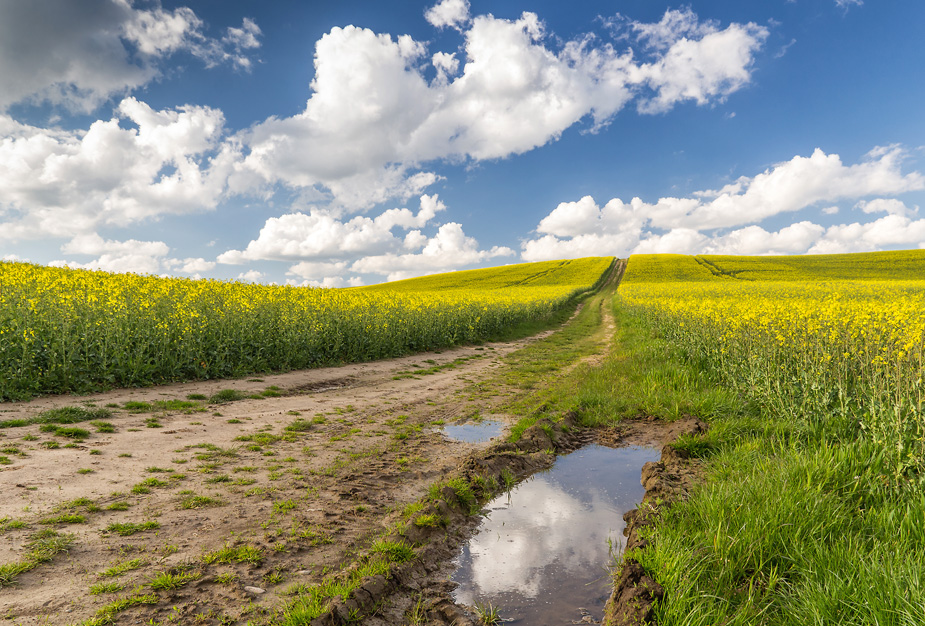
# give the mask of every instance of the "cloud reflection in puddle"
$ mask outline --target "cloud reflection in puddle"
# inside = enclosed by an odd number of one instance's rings
[[[577,607],[602,606],[609,587],[605,568],[609,565],[608,539],[622,549],[623,512],[635,507],[645,493],[639,481],[642,464],[658,459],[658,450],[646,448],[612,449],[594,445],[560,458],[551,470],[536,475],[488,504],[489,514],[457,559],[459,566],[452,579],[460,584],[453,596],[458,603],[471,605],[488,602],[501,607],[503,616],[535,624],[562,624],[578,617]]]

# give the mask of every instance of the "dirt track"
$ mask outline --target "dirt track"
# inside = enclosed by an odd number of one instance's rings
[[[501,358],[535,339],[462,348],[373,363],[295,372],[247,380],[202,382],[117,391],[81,397],[57,397],[0,405],[0,419],[28,418],[50,408],[80,405],[101,407],[213,394],[229,387],[253,395],[276,387],[281,396],[241,400],[194,410],[134,414],[113,408],[114,433],[94,433],[85,441],[64,447],[68,440],[41,431],[37,425],[0,429],[0,446],[19,450],[6,455],[13,464],[0,466],[0,520],[25,522],[25,528],[0,527],[0,564],[18,561],[26,551],[29,537],[46,528],[76,535],[69,552],[18,576],[14,584],[0,589],[0,624],[75,624],[92,617],[100,607],[165,571],[192,571],[198,578],[176,590],[160,593],[156,604],[125,610],[115,623],[171,623],[243,623],[282,603],[281,593],[297,584],[312,585],[326,573],[350,562],[356,552],[398,518],[403,507],[425,495],[428,486],[459,465],[474,445],[448,441],[440,432],[439,423],[480,416],[507,419],[492,410],[514,392],[496,381],[488,390],[477,385],[503,366]],[[227,545],[248,545],[259,549],[259,561],[202,566],[204,554]],[[124,536],[106,530],[113,523],[156,523],[157,527]],[[106,568],[135,560],[142,565],[114,579],[99,576]],[[112,580],[124,583],[122,592],[90,595],[91,586]],[[84,516],[84,523],[40,523],[63,512]],[[313,423],[299,431],[284,430],[297,419]],[[106,508],[121,501],[129,505],[124,511]],[[137,485],[154,479],[146,494]]]

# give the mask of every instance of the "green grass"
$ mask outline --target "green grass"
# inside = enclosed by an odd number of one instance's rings
[[[145,560],[141,558],[133,558],[119,563],[105,570],[98,575],[102,577],[113,578],[118,577],[129,571],[138,569],[146,564]]]
[[[150,493],[152,488],[156,488],[168,486],[168,482],[153,477],[149,477],[132,487],[131,492],[135,494],[145,494]]]
[[[110,422],[99,420],[95,420],[90,423],[96,428],[96,432],[101,433],[113,433],[117,431],[115,425]]]
[[[27,527],[29,525],[27,523],[21,520],[13,519],[9,517],[0,518],[0,532],[4,532],[10,530],[22,529]]]
[[[198,495],[191,495],[181,500],[180,505],[180,509],[195,509],[199,508],[223,506],[225,504],[222,500],[208,496]]]
[[[370,550],[371,554],[380,554],[387,558],[390,562],[403,563],[412,560],[416,556],[412,547],[403,541],[380,539],[373,544]]]
[[[152,605],[157,603],[159,599],[157,595],[153,593],[143,593],[141,588],[136,588],[131,595],[118,599],[100,608],[94,616],[80,623],[79,626],[107,626],[114,623],[118,614],[132,607],[143,605]]]
[[[665,599],[657,605],[655,619],[660,626],[687,626],[768,624],[925,624],[925,497],[919,485],[892,482],[883,450],[863,436],[847,436],[843,428],[832,432],[803,420],[792,421],[764,410],[717,382],[714,370],[684,358],[683,352],[658,337],[645,319],[618,307],[616,313],[618,332],[613,353],[597,370],[586,372],[574,398],[587,424],[612,424],[615,418],[652,415],[669,420],[689,413],[708,419],[712,427],[705,437],[684,437],[674,446],[704,463],[706,479],[687,500],[673,505],[645,535],[651,540],[648,549],[631,553],[666,590]]]
[[[86,522],[86,518],[84,515],[71,513],[63,513],[57,515],[51,516],[38,520],[39,524],[47,525],[66,524],[80,524]]]
[[[303,432],[313,429],[313,424],[311,421],[300,418],[298,418],[286,426],[284,430],[291,432]]]
[[[146,521],[148,522],[134,523],[129,522],[123,523],[110,523],[104,532],[118,534],[120,536],[130,536],[136,533],[144,531],[160,529],[160,523],[156,521]]]
[[[103,408],[89,408],[73,406],[71,407],[61,407],[44,411],[33,417],[24,419],[0,420],[0,428],[19,427],[35,424],[71,424],[109,418],[113,415],[110,410]]]
[[[221,404],[240,400],[247,397],[247,393],[234,389],[223,389],[210,396],[208,400],[209,404]]]
[[[687,415],[695,415],[705,420],[747,412],[736,392],[715,384],[713,378],[684,363],[683,356],[679,351],[658,338],[642,317],[617,306],[614,310],[616,329],[611,351],[599,367],[579,368],[581,383],[576,393],[557,403],[560,409],[577,409],[586,426],[610,426],[622,419],[652,416],[671,421]]]
[[[50,422],[49,424],[44,424],[39,428],[43,432],[49,432],[56,436],[68,438],[77,441],[83,441],[89,437],[91,433],[88,430],[77,427],[71,427],[59,426]]]
[[[17,562],[0,564],[0,589],[14,584],[18,576],[35,568],[41,564],[51,561],[57,554],[68,551],[75,540],[75,536],[71,534],[62,534],[50,529],[46,529],[32,534],[25,545],[27,552],[23,559]]]
[[[124,403],[122,408],[131,413],[145,413],[175,411],[188,411],[203,408],[200,402],[185,400],[171,399],[169,400],[139,401],[129,401]]]
[[[202,561],[207,564],[217,564],[248,563],[252,565],[258,565],[263,559],[263,555],[262,550],[258,547],[245,544],[234,546],[227,544],[218,550],[205,553],[202,557]]]
[[[171,591],[179,589],[183,587],[190,582],[201,577],[201,573],[194,571],[183,571],[175,572],[168,571],[155,574],[150,580],[149,585],[152,590],[160,590]]]
[[[110,581],[106,582],[102,582],[91,585],[88,592],[92,595],[98,595],[110,593],[115,593],[121,591],[126,587],[126,583],[117,581]]]
[[[447,525],[447,520],[438,514],[432,513],[422,514],[415,518],[413,523],[416,526],[424,528],[433,528]]]

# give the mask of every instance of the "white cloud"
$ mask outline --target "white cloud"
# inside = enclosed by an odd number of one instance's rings
[[[14,103],[25,101],[46,101],[73,109],[90,111],[109,98],[142,86],[159,75],[159,59],[183,49],[204,59],[209,66],[226,60],[244,68],[250,63],[244,50],[256,47],[259,30],[252,21],[246,20],[240,29],[230,29],[224,41],[209,38],[203,31],[203,23],[190,8],[182,7],[166,11],[157,2],[149,9],[135,8],[129,0],[44,0],[0,3],[0,113]]]
[[[437,179],[432,173],[418,171],[420,164],[435,160],[497,159],[528,151],[557,139],[564,131],[587,117],[597,130],[634,98],[639,97],[641,111],[662,113],[683,100],[704,104],[721,100],[748,82],[754,57],[768,31],[753,24],[732,24],[722,30],[713,22],[700,23],[692,11],[668,12],[658,25],[635,24],[648,63],[638,63],[631,48],[621,51],[588,35],[551,48],[540,17],[527,11],[514,21],[483,14],[469,18],[466,3],[448,0],[433,7],[428,14],[435,25],[466,24],[464,58],[439,50],[428,57],[425,45],[406,36],[395,37],[352,26],[332,29],[316,43],[313,92],[303,112],[288,118],[271,118],[240,135],[247,155],[230,182],[233,191],[280,183],[293,188],[319,187],[330,192],[337,206],[362,210],[389,198],[416,195]],[[429,84],[424,74],[429,64],[438,71]]]
[[[61,251],[68,254],[98,255],[106,253],[118,255],[138,254],[142,256],[159,257],[164,256],[169,252],[169,248],[165,243],[158,241],[139,241],[134,239],[126,241],[104,240],[99,234],[95,233],[76,237],[61,247]]]
[[[223,195],[228,174],[233,166],[234,154],[226,147],[207,159],[218,146],[224,122],[222,112],[208,107],[184,106],[174,110],[157,111],[133,98],[126,98],[119,105],[116,118],[94,122],[87,131],[64,131],[24,125],[0,114],[0,210],[0,218],[4,223],[0,239],[24,239],[40,237],[65,237],[93,231],[102,224],[125,225],[158,215],[187,213],[214,208]],[[124,129],[120,121],[130,126]]]
[[[432,55],[431,61],[437,72],[436,83],[443,83],[447,82],[449,76],[453,76],[458,72],[459,62],[454,53],[437,52]]]
[[[802,221],[783,228],[776,232],[769,232],[759,226],[754,225],[733,231],[726,235],[713,237],[711,241],[701,246],[699,252],[710,254],[734,254],[738,255],[789,254],[803,253],[823,235],[825,228],[809,221]]]
[[[212,261],[208,261],[201,257],[191,258],[181,259],[165,259],[163,263],[165,268],[170,270],[193,275],[199,277],[200,273],[212,270],[217,264]]]
[[[873,195],[894,195],[925,188],[925,176],[918,172],[903,174],[900,168],[906,152],[897,146],[875,148],[858,164],[845,166],[837,154],[827,154],[817,148],[810,157],[796,156],[752,178],[743,177],[719,190],[698,192],[693,199],[662,198],[654,205],[647,205],[645,211],[652,224],[661,228],[683,227],[700,229],[719,228],[759,222],[774,215],[801,210],[819,203],[861,198]]]
[[[629,21],[629,27],[645,46],[658,50],[667,50],[682,40],[701,38],[716,32],[716,23],[712,21],[701,22],[693,11],[689,7],[678,10],[667,10],[659,22],[655,23],[643,23],[635,21]],[[624,17],[618,15],[618,19]]]
[[[838,8],[841,8],[846,10],[852,6],[863,6],[863,0],[835,0],[835,3]]]
[[[286,274],[292,276],[296,276],[304,279],[308,281],[322,279],[327,276],[341,274],[347,269],[348,265],[347,261],[335,262],[314,262],[304,261],[290,267]]]
[[[288,268],[290,283],[330,287],[362,285],[363,279],[358,274],[380,274],[391,280],[468,267],[488,259],[513,255],[514,250],[497,246],[484,251],[474,238],[466,236],[460,224],[452,222],[440,225],[431,238],[422,232],[446,208],[436,195],[422,195],[417,213],[405,208],[387,210],[373,218],[357,216],[345,221],[330,213],[317,209],[307,213],[294,213],[267,220],[258,237],[243,250],[230,250],[217,256],[218,263],[241,264],[258,260],[280,260],[299,261]],[[408,231],[402,236],[392,230]]]
[[[442,0],[425,11],[425,18],[429,23],[438,28],[451,27],[458,27],[469,20],[469,0]]]
[[[420,208],[417,214],[405,208],[388,210],[373,218],[358,216],[343,222],[335,215],[320,209],[312,210],[309,214],[294,213],[267,220],[257,239],[250,242],[244,251],[230,250],[223,253],[217,259],[220,263],[237,264],[255,260],[324,260],[356,257],[372,254],[379,254],[401,248],[406,241],[392,234],[392,229],[396,227],[407,229],[424,227],[438,212],[445,210],[445,206],[436,195],[422,195],[420,201]]]
[[[523,242],[521,256],[525,262],[580,258],[590,256],[624,256],[638,241],[638,234],[583,234],[567,239],[562,239],[549,235]]]
[[[441,226],[434,237],[429,240],[419,254],[389,254],[370,256],[355,261],[350,268],[353,272],[386,275],[390,281],[463,268],[491,258],[514,255],[514,251],[508,248],[496,246],[489,250],[480,250],[477,241],[473,238],[466,236],[460,224],[451,222]]]
[[[876,250],[898,246],[920,246],[925,240],[925,219],[913,220],[903,215],[888,215],[871,222],[836,225],[827,229],[823,237],[807,251],[813,254],[841,253]]]
[[[257,282],[264,278],[265,274],[256,270],[249,270],[238,275],[237,280],[249,282]]]
[[[258,38],[263,33],[256,22],[249,18],[244,18],[241,28],[228,27],[226,35],[222,39],[223,46],[213,46],[222,61],[230,61],[237,67],[247,70],[251,68],[252,60],[245,52],[259,48],[261,44]]]
[[[704,246],[709,242],[709,238],[694,229],[684,228],[678,228],[661,235],[651,235],[642,241],[632,250],[632,254],[654,254],[658,253],[693,254],[701,252]]]
[[[723,30],[718,30],[712,25],[702,25],[696,33],[703,35],[697,39],[680,38],[673,42],[661,58],[654,62],[642,65],[640,71],[646,84],[657,94],[653,97],[641,99],[637,108],[643,113],[663,113],[679,102],[692,100],[701,106],[713,101],[723,102],[727,96],[740,89],[750,81],[752,64],[755,54],[769,34],[766,28],[753,23],[743,24],[733,24]]]
[[[894,215],[906,216],[917,213],[919,207],[911,208],[907,207],[902,201],[892,198],[879,198],[868,201],[860,201],[857,205],[863,212],[869,214],[882,212]]]
[[[797,156],[751,178],[743,177],[717,191],[700,191],[687,198],[661,198],[652,204],[635,197],[628,203],[616,198],[600,208],[591,196],[560,204],[537,224],[537,236],[521,243],[521,257],[526,261],[650,252],[741,254],[785,254],[824,250],[837,251],[880,249],[885,246],[917,244],[922,240],[919,223],[910,218],[919,211],[896,198],[881,197],[925,189],[925,176],[916,171],[904,174],[901,167],[905,154],[899,146],[872,149],[858,165],[844,165],[838,155],[828,155],[818,149],[808,158]],[[767,218],[841,200],[852,200],[865,213],[888,213],[887,217],[868,223],[823,227],[806,219],[772,233],[757,225]],[[831,205],[820,209],[823,215],[836,215],[839,207]]]
[[[93,256],[100,255],[97,259],[84,263],[73,261],[56,260],[51,262],[50,266],[63,266],[112,272],[132,272],[142,274],[154,274],[160,271],[162,262],[169,252],[169,248],[164,242],[131,240],[124,241],[106,240],[94,233],[75,237],[60,248],[66,254],[72,254]]]
[[[133,239],[122,241],[105,239],[96,233],[90,233],[77,236],[61,246],[61,252],[70,255],[95,256],[99,258],[86,262],[55,260],[50,265],[116,272],[131,272],[145,274],[157,274],[163,272],[189,274],[198,279],[201,272],[206,272],[214,268],[217,263],[200,258],[192,258],[179,259],[166,257],[170,250],[166,243],[159,241],[141,241]]]

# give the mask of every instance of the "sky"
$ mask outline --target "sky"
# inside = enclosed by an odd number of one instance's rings
[[[632,0],[567,3],[544,0],[442,0],[438,2],[191,0],[0,0],[0,259],[119,272],[332,287],[372,284],[431,273],[532,261],[641,253],[726,254],[814,254],[925,248],[925,47],[925,3],[920,0],[694,0],[684,5]]]

